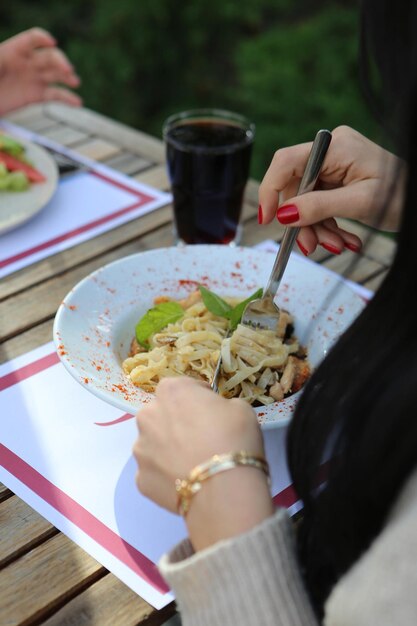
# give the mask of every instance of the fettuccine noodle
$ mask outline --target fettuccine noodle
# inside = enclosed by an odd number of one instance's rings
[[[130,355],[123,362],[123,369],[133,383],[148,392],[153,392],[161,378],[187,375],[211,382],[220,352],[222,356],[222,366],[218,382],[219,393],[227,398],[238,397],[254,405],[266,405],[280,400],[298,390],[311,373],[305,351],[292,334],[292,318],[287,312],[282,312],[277,332],[266,330],[256,330],[240,324],[231,336],[226,338],[229,321],[208,311],[198,291],[179,303],[184,309],[184,317],[149,338],[150,349],[146,351],[133,340]],[[232,305],[237,304],[237,300],[229,298],[228,302]],[[159,302],[167,299],[160,297]]]

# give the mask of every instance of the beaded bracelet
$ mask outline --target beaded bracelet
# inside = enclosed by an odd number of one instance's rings
[[[183,479],[176,479],[175,484],[176,491],[178,495],[178,510],[181,515],[185,516],[189,510],[191,499],[201,488],[204,481],[216,474],[240,466],[247,466],[256,468],[264,472],[269,481],[270,476],[268,464],[264,457],[253,455],[245,451],[241,451],[234,453],[216,454],[207,461],[194,467],[187,478]]]

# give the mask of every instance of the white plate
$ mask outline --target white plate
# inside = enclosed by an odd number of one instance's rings
[[[52,196],[56,189],[58,180],[58,168],[52,156],[44,149],[28,141],[18,138],[17,140],[25,146],[27,157],[36,169],[40,171],[46,178],[45,182],[31,184],[28,190],[20,192],[6,192],[0,191],[0,235],[19,226],[29,220],[45,206]]]
[[[217,245],[193,245],[152,250],[126,257],[103,267],[84,279],[67,295],[56,314],[53,334],[56,347],[62,361],[72,376],[98,397],[132,415],[153,396],[135,387],[123,373],[121,363],[127,355],[137,321],[151,307],[156,296],[165,295],[178,299],[184,297],[202,283],[220,295],[245,298],[267,282],[275,257],[273,253],[246,248]],[[364,306],[364,301],[336,276],[312,262],[308,262],[292,254],[276,299],[278,304],[289,310],[295,316],[295,332],[301,343],[307,346],[311,365],[315,367],[324,356],[335,339],[353,320]],[[301,391],[280,402],[256,409],[259,422],[265,427],[286,425],[291,416]]]

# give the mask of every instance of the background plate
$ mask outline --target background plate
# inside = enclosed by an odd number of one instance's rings
[[[39,183],[31,184],[28,190],[21,192],[4,192],[0,191],[0,234],[4,233],[15,228],[29,220],[45,206],[52,196],[56,189],[58,180],[58,169],[54,159],[45,149],[20,138],[16,139],[26,147],[26,155],[36,169],[40,171],[46,178],[45,183]]]

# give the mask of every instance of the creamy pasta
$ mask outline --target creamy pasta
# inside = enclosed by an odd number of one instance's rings
[[[277,331],[257,330],[239,324],[231,336],[227,338],[228,320],[209,312],[197,290],[179,304],[184,308],[184,316],[176,322],[170,324],[149,338],[149,351],[143,348],[133,339],[129,356],[122,362],[123,370],[133,383],[146,391],[153,392],[162,377],[187,375],[211,382],[220,353],[222,357],[222,365],[218,381],[219,393],[228,398],[239,397],[253,405],[266,405],[282,399],[298,390],[311,373],[306,353],[293,335],[293,320],[287,312],[282,311]],[[228,302],[233,305],[239,301],[229,298]],[[157,302],[168,300],[160,297]]]

